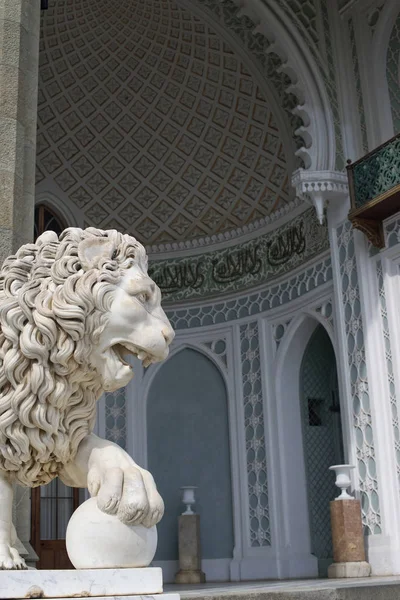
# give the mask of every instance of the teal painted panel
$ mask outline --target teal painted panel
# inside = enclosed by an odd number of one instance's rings
[[[233,551],[233,518],[227,396],[224,381],[216,366],[205,355],[190,349],[185,349],[167,361],[160,369],[150,389],[147,410],[148,442],[148,467],[154,478],[165,503],[165,516],[158,526],[159,542],[155,560],[178,560],[177,517],[185,510],[181,500],[180,486],[193,485],[198,486],[195,510],[201,515],[201,528],[202,554],[205,559],[231,558]]]

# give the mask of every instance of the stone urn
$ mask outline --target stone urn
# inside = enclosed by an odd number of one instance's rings
[[[340,465],[330,466],[329,470],[335,471],[336,477],[335,485],[341,490],[341,494],[335,500],[352,500],[355,498],[349,494],[348,494],[347,490],[351,484],[351,478],[350,473],[355,467],[351,465],[344,464]]]
[[[181,513],[184,515],[191,515],[195,514],[193,510],[192,509],[192,505],[195,504],[195,490],[198,488],[195,486],[183,486],[182,488],[181,486],[182,494],[182,502],[185,504],[186,508],[185,512]]]

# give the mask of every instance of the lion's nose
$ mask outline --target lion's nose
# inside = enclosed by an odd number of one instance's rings
[[[171,342],[172,342],[175,336],[175,333],[171,327],[166,328],[166,327],[162,329],[162,334],[168,346]]]

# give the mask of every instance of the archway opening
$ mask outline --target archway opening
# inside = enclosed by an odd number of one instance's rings
[[[60,216],[52,209],[45,204],[41,203],[35,206],[34,225],[34,240],[46,231],[53,231],[59,236],[67,226],[67,225],[63,218]]]
[[[165,503],[165,516],[158,526],[159,540],[155,563],[163,567],[165,581],[172,581],[177,570],[178,552],[178,526],[177,517],[184,511],[180,488],[189,485],[197,486],[195,512],[200,515],[200,521],[203,567],[208,580],[229,579],[229,564],[233,554],[233,517],[227,393],[224,381],[217,367],[202,353],[187,348],[170,358],[159,370],[150,388],[147,406],[148,467],[154,478]]]
[[[300,373],[300,395],[303,438],[311,543],[311,552],[318,560],[319,576],[325,576],[333,555],[329,503],[337,495],[333,476],[329,469],[331,465],[344,463],[344,455],[336,363],[334,349],[328,334],[322,325],[318,325],[308,342],[302,361]]]

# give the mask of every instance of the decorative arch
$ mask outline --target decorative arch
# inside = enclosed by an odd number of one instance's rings
[[[319,65],[312,55],[309,48],[293,24],[284,15],[275,0],[234,0],[235,4],[241,7],[241,14],[246,15],[255,23],[254,33],[262,33],[271,43],[268,51],[277,55],[281,61],[280,70],[286,73],[292,82],[286,92],[295,95],[298,101],[298,106],[292,111],[301,118],[303,124],[295,133],[303,139],[304,145],[295,153],[304,160],[305,168],[312,171],[335,170],[336,150],[336,139],[331,106]]]
[[[333,347],[326,329],[320,323],[311,336],[304,353],[300,369],[299,390],[302,435],[306,472],[306,482],[310,520],[310,530],[313,554],[318,558],[319,576],[326,576],[329,565],[332,561],[333,554],[329,504],[337,495],[334,478],[328,469],[333,465],[344,463],[342,421],[339,401],[337,364]]]
[[[322,325],[330,338],[336,357],[335,342],[332,329],[319,314],[313,311],[305,311],[294,319],[287,329],[278,350],[275,361],[275,396],[278,400],[276,410],[279,450],[279,465],[282,509],[281,514],[281,528],[284,546],[290,546],[293,552],[298,553],[306,576],[318,576],[318,559],[311,554],[311,540],[305,457],[304,453],[300,396],[300,375],[303,358],[310,339],[318,326]],[[285,440],[291,439],[290,449]]]
[[[233,474],[231,468],[229,402],[228,390],[221,369],[205,353],[186,346],[172,356],[162,367],[165,371],[162,379],[154,377],[146,399],[149,418],[147,427],[152,434],[148,441],[148,467],[155,477],[168,509],[160,527],[164,527],[164,544],[160,544],[156,560],[160,561],[167,581],[173,579],[174,572],[170,572],[171,565],[167,562],[177,560],[176,533],[176,517],[182,512],[179,487],[183,485],[199,485],[198,506],[202,519],[204,570],[209,569],[210,579],[214,578],[219,567],[216,561],[223,559],[225,572],[216,577],[229,577],[230,563],[234,556],[235,537],[233,499]],[[164,377],[169,381],[169,394],[163,395]],[[181,377],[177,382],[175,369],[179,369]],[[191,364],[193,368],[193,375],[186,370]],[[165,450],[157,445],[163,441]],[[215,562],[210,566],[206,560]],[[197,381],[193,388],[192,379]],[[211,411],[213,420],[208,419]],[[175,564],[171,571],[177,570]],[[184,359],[184,350],[188,353]],[[205,434],[208,441],[204,443]],[[204,378],[206,382],[202,389]]]
[[[38,238],[43,232],[50,230],[56,232],[59,236],[66,227],[65,221],[53,210],[46,203],[41,203],[35,205],[34,222],[34,239]]]
[[[150,389],[161,368],[166,364],[166,360],[164,362],[151,365],[143,374],[141,383],[137,392],[141,402],[137,402],[134,410],[135,416],[134,429],[135,427],[134,437],[140,439],[141,454],[139,458],[142,466],[147,467],[147,406]],[[200,342],[183,341],[176,338],[170,348],[170,352],[167,361],[186,349],[190,349],[206,357],[218,370],[223,380],[229,398],[233,395],[232,382],[224,366],[218,359],[214,353]],[[231,455],[233,458],[236,439],[234,432],[234,410],[229,407],[230,411],[230,428],[232,429],[231,442]],[[137,361],[137,368],[142,369],[141,364]],[[234,460],[231,467],[235,470]]]
[[[61,220],[65,223],[65,227],[81,227],[82,224],[81,220],[74,210],[71,210],[70,206],[65,201],[58,198],[54,193],[47,192],[36,193],[35,200],[35,207],[42,205],[46,206]]]
[[[235,386],[230,367],[232,359],[232,351],[233,339],[229,330],[223,329],[197,338],[193,343],[190,338],[192,334],[182,336],[178,335],[173,342],[168,360],[186,349],[194,350],[211,361],[217,368],[226,388],[228,404],[231,468],[234,529],[234,541],[233,558],[230,562],[228,579],[235,580],[240,580],[240,562],[243,558],[243,540],[245,533],[243,529],[243,513],[246,509],[243,505],[242,481],[246,478],[246,470],[242,463],[242,442],[237,423],[237,401]],[[133,437],[136,441],[132,450],[134,456],[143,467],[148,467],[147,446],[147,404],[150,389],[155,377],[164,363],[159,363],[151,366],[141,379],[136,379],[136,386],[133,392],[131,411],[133,427]],[[226,342],[229,356],[227,362],[228,366],[219,362],[218,357],[204,344],[206,342],[224,338]],[[141,368],[137,361],[137,369]]]
[[[371,54],[373,62],[373,81],[370,88],[374,90],[379,90],[379,98],[375,97],[376,117],[378,123],[377,132],[377,144],[383,143],[392,137],[395,133],[391,107],[391,102],[387,77],[387,65],[388,51],[392,33],[397,19],[400,14],[399,4],[389,2],[384,5],[373,37]]]
[[[203,345],[200,343],[195,343],[187,341],[179,342],[177,343],[173,343],[168,358],[169,361],[175,356],[186,349],[190,349],[204,355],[207,358],[217,367],[224,380],[226,388],[229,384],[229,379],[226,370],[215,354],[208,347]],[[144,379],[143,392],[143,396],[145,400],[145,404],[147,404],[148,393],[152,383],[158,372],[164,365],[165,361],[164,362],[151,365],[147,370]]]
[[[305,309],[293,319],[288,326],[282,339],[276,357],[276,361],[277,371],[281,368],[293,339],[297,334],[298,329],[303,325],[305,321],[314,321],[314,327],[309,334],[308,340],[305,344],[304,351],[313,332],[318,325],[322,325],[329,337],[335,353],[335,357],[337,360],[337,355],[336,340],[333,326],[329,323],[325,317],[316,310],[310,309]]]

